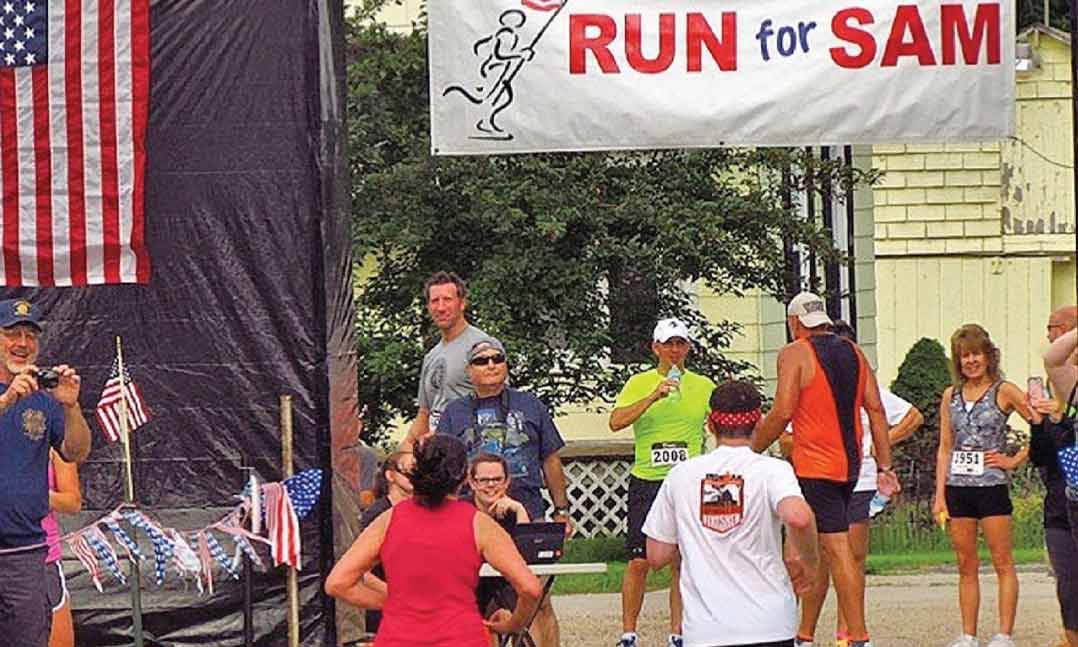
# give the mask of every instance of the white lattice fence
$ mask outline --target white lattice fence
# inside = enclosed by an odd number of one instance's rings
[[[632,462],[632,454],[612,455],[572,455],[576,452],[565,452],[563,459],[568,485],[568,495],[571,505],[573,522],[577,530],[577,536],[590,537],[625,535],[627,527],[627,485]]]

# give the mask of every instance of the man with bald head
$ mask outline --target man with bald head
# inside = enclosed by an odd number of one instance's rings
[[[1043,517],[1046,544],[1051,564],[1056,577],[1057,593],[1065,635],[1058,647],[1078,647],[1078,544],[1075,540],[1067,508],[1066,483],[1057,461],[1058,448],[1074,443],[1073,431],[1051,424],[1046,420],[1031,427],[1030,461],[1037,467],[1046,490]],[[1052,343],[1078,326],[1078,306],[1067,306],[1055,310],[1049,316],[1046,328],[1048,341]],[[1065,400],[1070,393],[1056,393],[1054,399],[1032,398],[1031,405],[1052,422],[1058,422],[1064,414]]]

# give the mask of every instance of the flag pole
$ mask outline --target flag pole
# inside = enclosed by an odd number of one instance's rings
[[[292,395],[280,395],[280,416],[282,451],[282,464],[283,480],[293,476],[293,436]],[[299,622],[298,576],[297,571],[298,564],[289,567],[287,577],[288,621],[289,647],[300,647]]]
[[[125,468],[125,502],[133,505],[135,502],[132,461],[129,433],[130,435],[127,401],[127,389],[122,352],[122,342],[120,336],[116,336],[117,367],[119,375],[120,393],[120,426]],[[143,637],[140,578],[140,571],[137,558],[132,557],[129,561],[130,567],[131,593],[133,625],[133,635],[135,647],[143,647],[144,642]]]

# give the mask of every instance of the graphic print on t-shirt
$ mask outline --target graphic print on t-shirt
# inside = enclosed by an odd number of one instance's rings
[[[700,520],[703,526],[719,533],[725,533],[739,526],[742,522],[744,507],[744,480],[741,476],[727,473],[721,475],[707,474],[701,482],[700,491]]]
[[[462,439],[469,448],[469,460],[472,460],[481,453],[500,455],[506,460],[511,478],[522,478],[528,476],[528,463],[526,457],[521,455],[524,446],[528,444],[530,439],[524,429],[525,421],[523,416],[519,411],[511,410],[507,413],[505,422],[499,420],[499,410],[492,408],[480,408],[475,411],[476,427],[465,430]]]

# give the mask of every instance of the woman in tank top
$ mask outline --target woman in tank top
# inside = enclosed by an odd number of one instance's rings
[[[963,633],[949,647],[978,647],[977,628],[979,597],[977,535],[980,524],[998,577],[1000,618],[999,632],[987,643],[988,647],[1013,647],[1012,633],[1018,598],[1018,582],[1014,566],[1011,541],[1011,505],[1008,473],[1026,461],[1028,446],[1013,455],[1006,454],[1008,417],[1017,410],[1027,421],[1034,417],[1024,392],[1017,386],[1002,379],[1000,371],[1000,353],[985,330],[977,324],[966,324],[951,336],[951,360],[955,384],[944,391],[940,406],[940,438],[937,456],[936,483],[933,514],[938,517],[945,512],[949,519],[948,529],[957,558],[959,573],[959,602]]]
[[[466,448],[458,439],[440,434],[426,439],[419,447],[410,477],[414,496],[380,515],[360,536],[333,569],[324,586],[329,595],[362,608],[381,608],[384,614],[374,642],[375,647],[398,647],[417,645],[432,647],[489,647],[488,627],[501,634],[519,631],[533,615],[542,590],[538,580],[528,568],[509,535],[490,517],[454,496],[465,480],[467,469]],[[512,614],[505,613],[485,623],[480,614],[476,599],[480,568],[485,560],[501,573],[517,592],[517,604]],[[385,587],[366,585],[364,577],[376,563],[381,563],[386,574]]]
[[[46,533],[48,548],[46,563],[46,591],[52,614],[49,647],[72,647],[74,643],[74,631],[70,600],[62,567],[62,548],[60,540],[60,529],[56,513],[75,514],[81,511],[82,497],[76,463],[65,462],[55,450],[50,450],[48,482],[49,486],[49,512],[42,521],[42,527]]]

